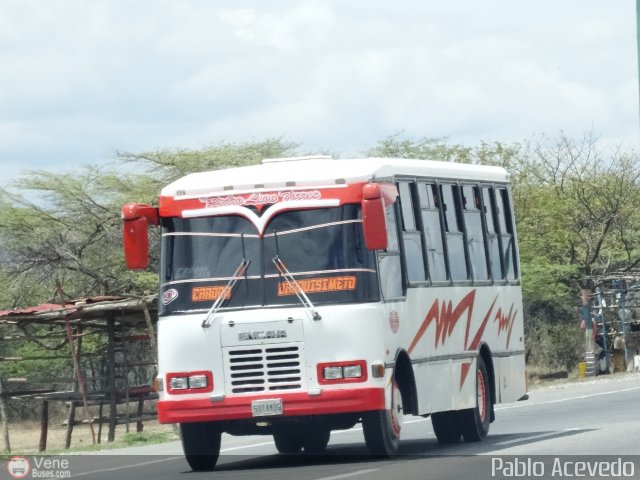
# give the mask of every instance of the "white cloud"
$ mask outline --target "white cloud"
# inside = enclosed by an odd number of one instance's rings
[[[539,132],[553,134],[561,129],[577,135],[591,128],[613,142],[618,139],[637,144],[638,100],[634,3],[630,0],[604,3],[596,0],[513,2],[506,0],[447,2],[352,2],[308,0],[267,3],[253,0],[206,2],[194,0],[119,1],[97,0],[4,0],[0,16],[0,157],[2,165],[63,167],[104,160],[115,149],[150,149],[166,147],[196,147],[211,143],[281,135],[311,148],[355,150],[401,130],[415,136],[448,136],[452,141],[472,143],[481,140],[517,141]],[[5,178],[16,174],[5,169]]]

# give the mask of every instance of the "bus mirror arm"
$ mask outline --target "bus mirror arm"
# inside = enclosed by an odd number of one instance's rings
[[[366,248],[369,250],[382,250],[387,248],[387,234],[385,216],[385,209],[383,195],[379,184],[370,183],[363,186],[362,212],[363,232]]]

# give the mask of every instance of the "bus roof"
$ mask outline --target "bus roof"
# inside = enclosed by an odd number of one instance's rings
[[[161,196],[170,196],[191,197],[225,191],[246,191],[261,189],[309,186],[322,186],[390,179],[396,176],[421,177],[468,180],[504,183],[508,181],[508,175],[505,169],[500,167],[425,160],[387,158],[332,159],[328,157],[296,157],[292,158],[263,160],[263,164],[189,174],[163,188]]]

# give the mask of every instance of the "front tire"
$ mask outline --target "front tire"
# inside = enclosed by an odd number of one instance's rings
[[[302,437],[302,445],[303,445],[305,454],[320,454],[325,451],[329,442],[331,432],[328,428],[318,425],[313,428]]]
[[[295,429],[292,428],[288,430],[278,430],[273,433],[274,441],[276,447],[279,453],[287,455],[294,455],[300,453],[303,445],[300,437]]]
[[[203,422],[201,423],[184,423],[180,425],[181,433],[181,438],[185,457],[190,467],[195,471],[205,471],[214,469],[218,460],[219,456],[221,440],[221,432],[215,422]]]
[[[367,412],[362,416],[363,430],[366,444],[371,454],[380,457],[389,457],[395,455],[399,448],[401,431],[403,420],[403,406],[401,393],[397,383],[394,378],[392,383],[391,406],[390,410],[382,410]]]
[[[491,399],[489,378],[483,358],[479,356],[477,360],[476,383],[476,392],[477,404],[475,408],[460,411],[460,424],[465,442],[477,442],[482,440],[487,437],[489,430],[491,419]]]

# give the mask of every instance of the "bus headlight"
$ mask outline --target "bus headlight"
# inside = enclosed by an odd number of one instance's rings
[[[361,365],[349,365],[343,367],[343,377],[346,378],[358,378],[362,377],[362,369]]]
[[[191,375],[189,378],[189,388],[193,389],[197,389],[206,388],[208,385],[208,380],[206,375]]]
[[[187,377],[171,377],[169,382],[169,386],[171,390],[185,390],[189,388],[188,379]]]
[[[167,390],[169,394],[184,394],[209,392],[213,391],[213,375],[211,371],[193,371],[191,372],[174,372],[166,374],[166,380]]]
[[[367,365],[365,360],[355,360],[353,361],[348,361],[325,363],[317,364],[318,383],[322,384],[340,383],[359,382],[363,382],[367,380]]]
[[[342,367],[334,366],[332,367],[325,367],[323,371],[323,373],[324,379],[329,380],[333,380],[342,379],[343,377],[343,371]]]

